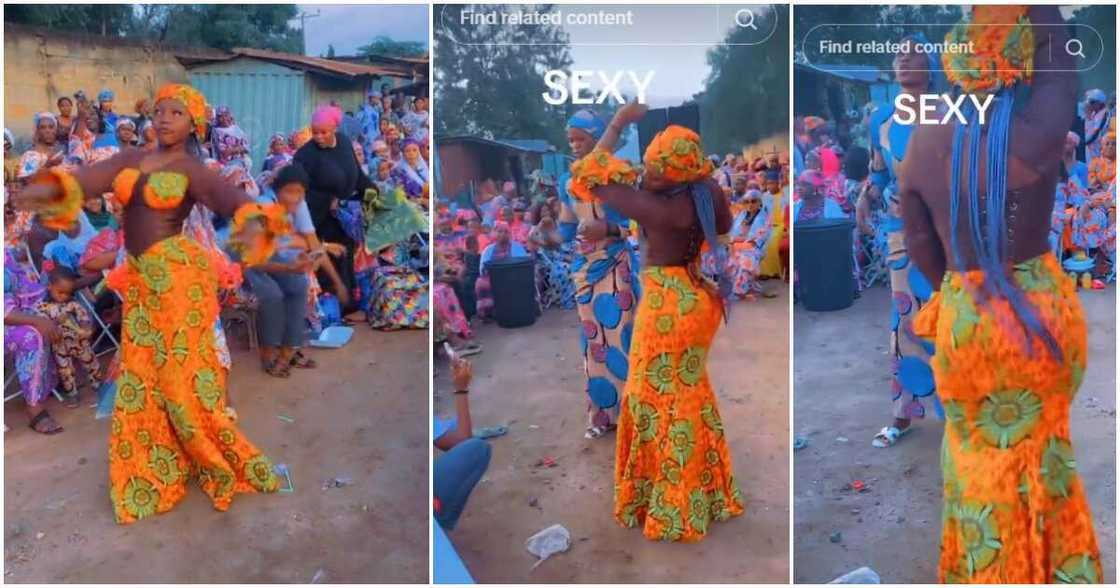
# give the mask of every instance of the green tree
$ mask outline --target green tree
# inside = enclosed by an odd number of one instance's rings
[[[427,52],[427,43],[422,41],[399,41],[387,36],[381,35],[376,37],[368,44],[361,46],[356,50],[357,54],[365,56],[406,57],[421,57]]]
[[[568,35],[562,28],[550,25],[518,26],[460,25],[460,15],[464,10],[507,11],[552,11],[554,6],[514,5],[484,5],[483,9],[469,5],[441,5],[436,7],[434,40],[437,57],[433,62],[434,84],[439,113],[436,119],[436,133],[446,135],[478,135],[490,138],[544,139],[558,147],[565,144],[564,127],[567,111],[563,106],[551,106],[542,99],[544,72],[553,69],[568,69],[572,64]]]
[[[6,22],[105,36],[117,36],[123,34],[133,25],[134,15],[132,7],[128,5],[100,4],[87,5],[63,4],[10,4],[5,6],[4,18]]]
[[[765,30],[774,25],[770,19],[777,18],[774,34],[764,42],[752,45],[740,44],[757,40],[757,34],[749,29],[734,27],[723,42],[708,51],[707,60],[711,69],[703,91],[694,97],[700,104],[702,134],[706,151],[720,153],[734,151],[788,128],[789,44],[787,12],[780,9],[755,19],[760,30]]]
[[[1084,45],[1083,51],[1089,59],[1098,54],[1102,55],[1100,61],[1093,66],[1080,73],[1079,78],[1082,91],[1094,88],[1101,88],[1109,95],[1116,90],[1116,7],[1112,5],[1087,5],[1077,8],[1068,22],[1080,25],[1087,25],[1100,34],[1099,38],[1084,26],[1071,27],[1071,34],[1081,40]]]
[[[301,49],[299,33],[288,24],[298,11],[296,5],[168,4],[114,5],[107,4],[75,5],[24,4],[5,6],[5,21],[44,27],[56,30],[135,38],[176,46],[213,48],[227,50],[236,47],[249,47],[299,53]]]

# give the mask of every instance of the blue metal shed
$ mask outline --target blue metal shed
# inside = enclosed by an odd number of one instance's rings
[[[259,170],[268,149],[268,139],[275,133],[288,134],[309,124],[312,111],[318,104],[334,101],[345,110],[357,111],[369,89],[376,86],[385,70],[376,66],[360,64],[254,49],[235,49],[230,53],[202,58],[193,57],[185,64],[192,84],[204,93],[209,103],[215,106],[229,106],[237,123],[249,137],[254,170]]]

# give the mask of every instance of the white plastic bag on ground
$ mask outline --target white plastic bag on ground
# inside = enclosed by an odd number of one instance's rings
[[[538,561],[533,565],[534,569],[552,555],[564,552],[570,548],[571,542],[570,532],[563,526],[559,524],[554,524],[530,537],[526,542],[526,548],[532,554],[538,557]]]

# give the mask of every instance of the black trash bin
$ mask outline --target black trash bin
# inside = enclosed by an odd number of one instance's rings
[[[535,263],[532,257],[513,257],[492,262],[487,265],[490,281],[491,291],[494,303],[493,316],[498,325],[504,328],[514,328],[528,326],[534,324],[539,314],[539,309],[536,296],[535,273]]]
[[[794,223],[794,263],[798,278],[801,301],[808,311],[833,311],[848,308],[853,304],[856,286],[853,274],[853,235],[854,223],[847,219],[821,219],[812,221]]]

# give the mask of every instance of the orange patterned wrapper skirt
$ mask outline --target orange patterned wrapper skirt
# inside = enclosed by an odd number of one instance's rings
[[[1011,275],[1058,343],[1061,355],[1058,359],[1038,337],[1029,338],[1007,300],[978,301],[985,278],[983,272],[947,272],[939,292],[917,317],[914,331],[937,341],[932,368],[947,420],[941,456],[944,498],[939,580],[944,583],[1100,583],[1102,576],[1099,552],[1084,488],[1078,475],[1070,435],[1069,412],[1086,367],[1087,327],[1075,287],[1051,253],[1013,266]]]
[[[191,239],[179,235],[157,243],[139,257],[130,257],[109,275],[109,285],[123,298],[122,361],[109,444],[110,494],[116,520],[123,524],[169,510],[184,497],[189,481],[196,479],[217,510],[227,510],[235,493],[276,491],[279,483],[270,461],[242,435],[225,411],[226,374],[218,362],[215,347],[215,322],[218,316],[217,278],[210,255]]]
[[[683,267],[650,267],[641,271],[642,296],[635,321],[627,382],[617,431],[614,518],[625,527],[642,527],[645,537],[656,540],[694,542],[704,537],[713,521],[722,521],[743,513],[743,501],[734,479],[726,438],[706,368],[707,354],[722,317],[719,300]]]

